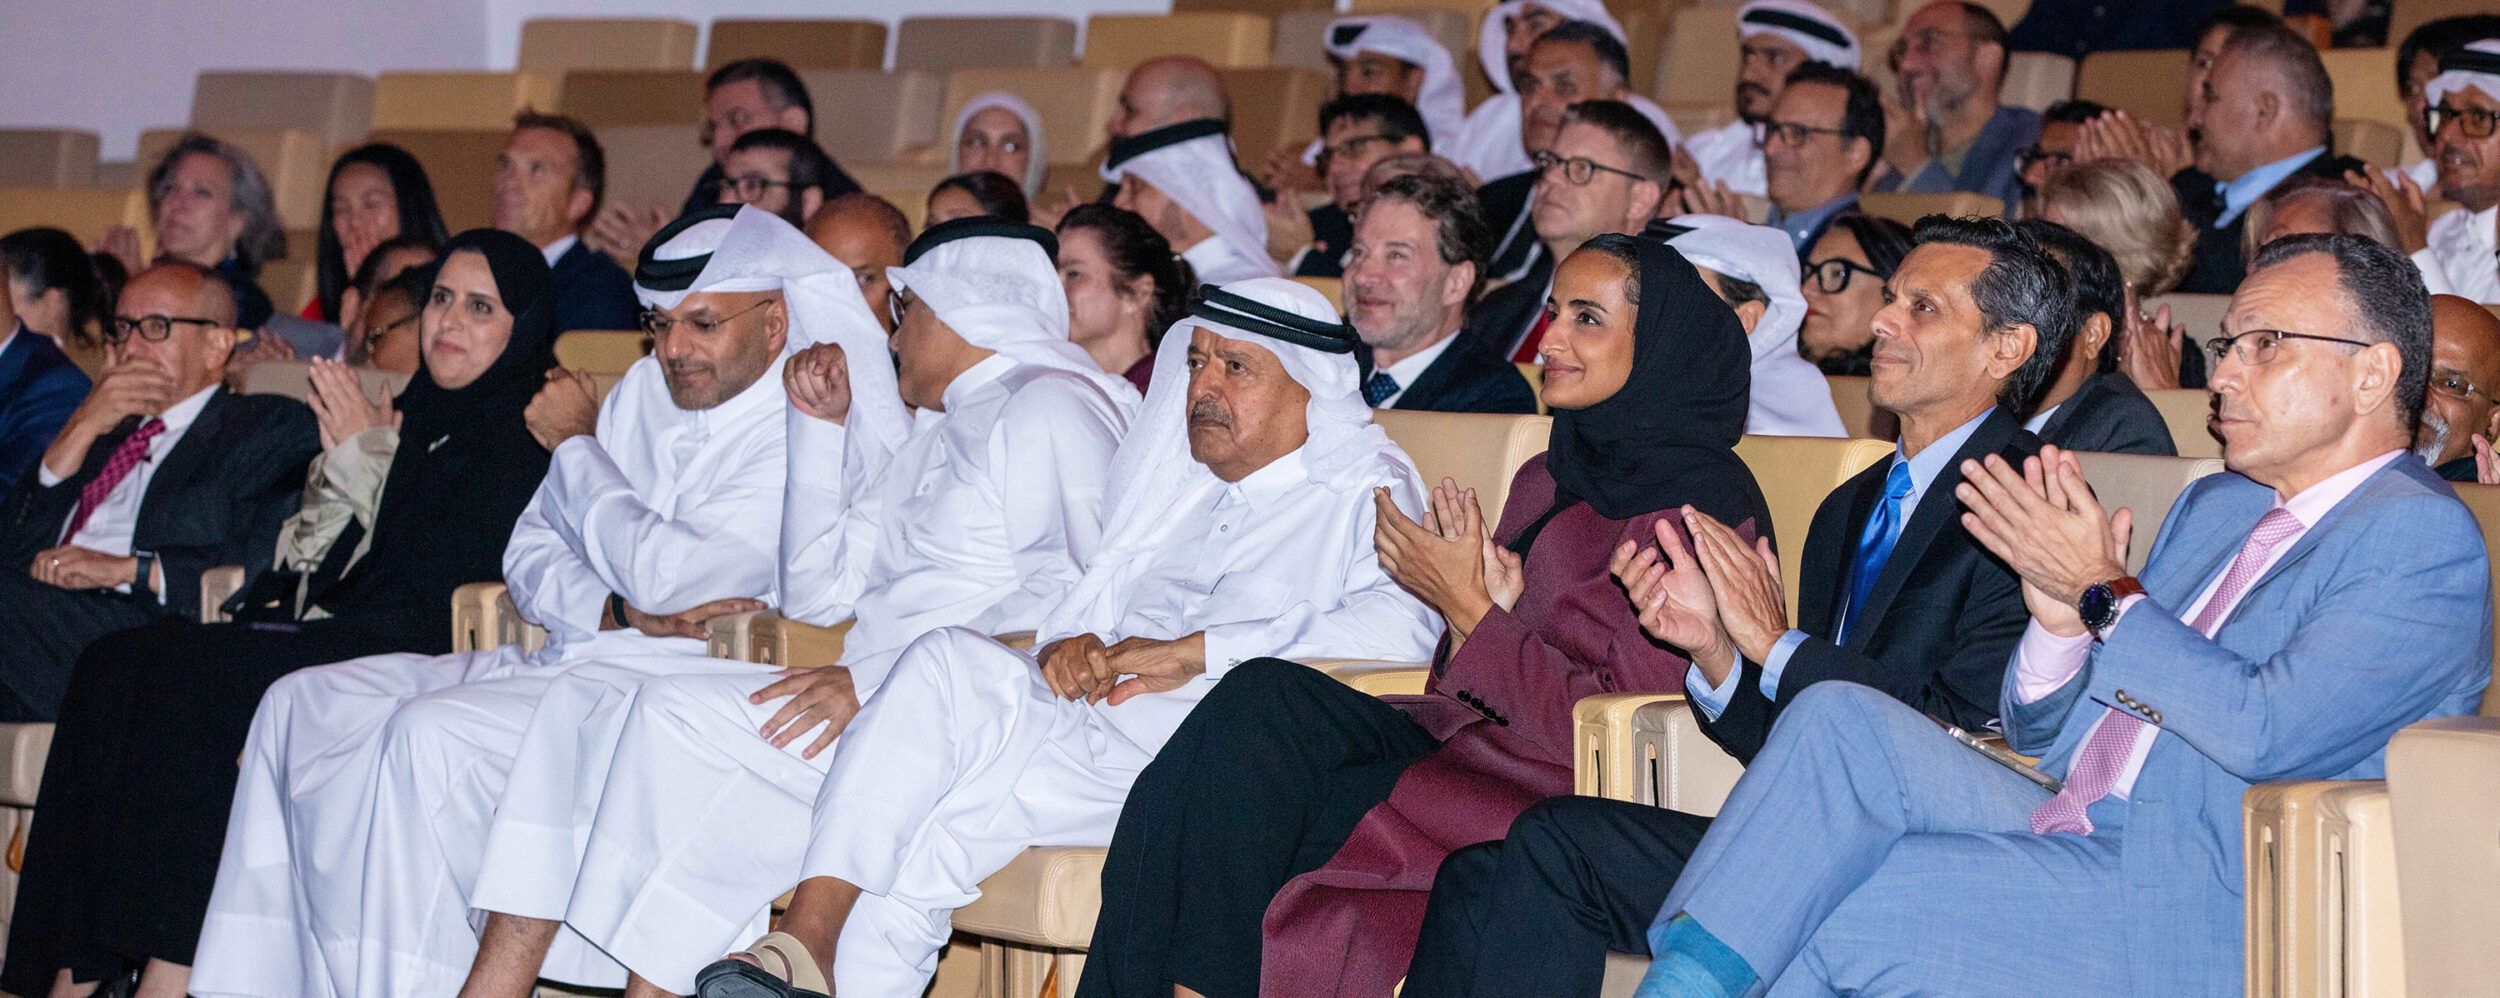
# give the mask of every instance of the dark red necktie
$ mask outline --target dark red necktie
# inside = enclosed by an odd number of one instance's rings
[[[63,537],[64,544],[74,538],[96,509],[100,507],[118,485],[146,458],[150,442],[166,428],[161,419],[150,418],[115,448],[101,472],[81,489],[79,501],[74,509]]]

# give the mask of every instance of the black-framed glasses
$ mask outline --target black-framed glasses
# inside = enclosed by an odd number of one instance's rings
[[[1592,182],[1598,171],[1622,176],[1633,181],[1642,181],[1651,179],[1640,174],[1598,163],[1586,157],[1561,158],[1548,151],[1535,153],[1531,160],[1540,176],[1559,167],[1567,181],[1577,186],[1583,186]]]
[[[2054,151],[2045,149],[2035,144],[2020,150],[2016,153],[2018,168],[2026,170],[2043,161],[2051,161],[2056,166],[2062,168],[2070,164],[2073,158],[2071,151]]]
[[[1800,147],[1814,135],[1825,134],[1846,139],[1847,134],[1843,129],[1822,127],[1793,122],[1783,122],[1774,120],[1765,122],[1757,126],[1757,144],[1767,146],[1770,139],[1776,136],[1790,147]]]
[[[2469,400],[2478,396],[2488,403],[2500,404],[2500,400],[2473,384],[2469,378],[2461,372],[2447,371],[2434,371],[2429,381],[2429,387],[2433,390],[2456,400]]]
[[[419,321],[422,316],[422,312],[413,312],[402,318],[381,326],[368,328],[366,336],[367,342],[375,342],[403,327]]]
[[[2362,347],[2371,346],[2370,342],[2347,338],[2308,334],[2279,330],[2260,329],[2212,338],[2204,346],[2217,365],[2227,356],[2235,358],[2243,365],[2256,366],[2267,364],[2276,356],[2283,341],[2291,339],[2322,341]]]
[[[2423,113],[2427,133],[2437,136],[2444,125],[2452,121],[2458,124],[2464,137],[2477,139],[2490,137],[2500,123],[2500,111],[2478,108],[2460,108],[2444,103],[2426,108]]]
[[[1316,158],[1315,167],[1324,172],[1332,161],[1339,158],[1350,158],[1359,156],[1361,151],[1372,144],[1393,141],[1389,136],[1381,134],[1348,137],[1337,143],[1323,146]]]
[[[1808,273],[1819,289],[1825,294],[1839,294],[1846,291],[1855,274],[1862,273],[1869,275],[1880,282],[1888,276],[1871,267],[1846,258],[1832,257],[1808,263]]]
[[[772,188],[791,188],[795,186],[792,182],[772,179],[760,175],[748,174],[723,178],[723,186],[739,198],[750,201],[761,197]]]
[[[657,310],[646,310],[641,317],[642,328],[655,339],[664,338],[670,334],[675,326],[681,323],[689,327],[698,335],[710,335],[729,322],[779,299],[769,298],[727,315],[716,318],[700,317],[676,318]]]
[[[149,342],[162,342],[168,339],[175,324],[190,324],[213,327],[218,325],[217,321],[206,318],[169,316],[162,314],[152,314],[136,318],[114,317],[103,331],[103,337],[108,344],[118,344],[125,341],[135,333],[142,339]]]

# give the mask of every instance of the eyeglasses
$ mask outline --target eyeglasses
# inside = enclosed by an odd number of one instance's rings
[[[1372,144],[1392,141],[1389,136],[1378,134],[1350,137],[1335,144],[1324,146],[1318,154],[1315,164],[1321,171],[1325,171],[1331,162],[1339,158],[1351,158],[1358,157],[1363,149]]]
[[[1757,145],[1767,146],[1771,138],[1775,136],[1791,147],[1801,146],[1814,135],[1825,134],[1846,138],[1847,132],[1838,128],[1827,128],[1792,122],[1765,121],[1757,127]]]
[[[377,327],[371,327],[367,330],[366,339],[370,342],[379,340],[402,327],[419,321],[422,316],[422,312],[415,312],[393,322]]]
[[[2459,400],[2469,400],[2477,395],[2487,402],[2500,404],[2500,400],[2477,387],[2464,374],[2456,372],[2440,372],[2434,371],[2429,383],[2431,389],[2451,398]]]
[[[796,185],[789,181],[774,180],[760,175],[749,174],[733,177],[726,177],[723,181],[723,186],[740,198],[750,201],[762,197],[770,188],[791,188]]]
[[[2054,165],[2062,168],[2072,162],[2073,157],[2071,151],[2052,151],[2033,144],[2020,150],[2016,154],[2019,169],[2027,170],[2041,161],[2051,161]]]
[[[2263,329],[2212,338],[2205,345],[2208,353],[2218,365],[2226,356],[2235,358],[2245,366],[2262,366],[2274,359],[2283,341],[2289,339],[2324,341],[2362,347],[2372,346],[2370,342],[2346,338]]]
[[[1856,273],[1865,273],[1881,282],[1887,276],[1876,269],[1845,258],[1834,257],[1808,263],[1809,273],[1819,289],[1825,294],[1838,294],[1846,291]]]
[[[1604,165],[1584,157],[1560,158],[1549,152],[1537,152],[1531,159],[1540,176],[1559,167],[1570,184],[1583,186],[1589,184],[1600,171],[1625,177],[1633,181],[1643,181],[1651,178],[1625,170]]]
[[[192,324],[211,327],[219,325],[215,320],[204,318],[167,316],[162,314],[153,314],[135,318],[114,317],[102,336],[108,344],[118,344],[125,341],[135,333],[147,342],[162,342],[168,339],[175,324]]]
[[[2425,109],[2423,113],[2427,131],[2435,137],[2449,121],[2457,122],[2464,137],[2477,139],[2490,137],[2500,123],[2500,111],[2476,108],[2459,108],[2443,103]]]
[[[657,310],[646,310],[641,317],[641,327],[655,339],[666,338],[677,324],[683,324],[689,327],[698,335],[709,336],[729,322],[779,299],[766,299],[729,315],[717,318],[693,317],[679,319]]]

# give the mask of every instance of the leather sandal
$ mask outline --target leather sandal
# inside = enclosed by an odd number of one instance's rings
[[[830,998],[831,989],[818,962],[805,945],[789,934],[775,931],[764,936],[738,956],[749,957],[754,963],[727,957],[703,968],[695,978],[698,998]]]

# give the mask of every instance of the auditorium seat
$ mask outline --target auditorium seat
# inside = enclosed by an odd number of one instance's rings
[[[2198,479],[2225,470],[2219,457],[2179,457],[2078,451],[2077,456],[2095,496],[2105,511],[2112,512],[2123,507],[2133,511],[2127,568],[2132,572],[2141,570],[2169,510],[2186,487]]]
[[[263,361],[253,364],[246,372],[242,390],[244,394],[280,395],[303,402],[310,396],[309,363],[301,360]],[[358,377],[369,400],[378,402],[396,397],[410,379],[408,374],[370,369],[358,369]],[[204,579],[202,590],[204,614],[224,602],[224,598],[240,586],[241,578],[238,573],[233,580],[235,585],[220,587],[212,586]],[[240,566],[226,566],[240,573]],[[211,569],[219,573],[225,569]]]
[[[888,29],[883,21],[830,19],[803,20],[723,18],[712,21],[705,59],[706,70],[716,70],[733,61],[755,57],[774,58],[796,69],[873,70],[883,68]]]
[[[519,70],[560,74],[579,69],[686,69],[693,66],[699,28],[692,22],[678,19],[532,18],[522,24],[516,65]]]
[[[1171,6],[1173,13],[1227,12],[1247,13],[1271,17],[1300,12],[1334,12],[1335,0],[1173,0]]]
[[[419,160],[424,167],[448,228],[454,232],[486,226],[490,220],[496,161],[508,139],[509,115],[502,127],[490,130],[472,128],[376,130],[370,140],[398,145]]]
[[[1538,414],[1543,415],[1550,414],[1550,407],[1544,402],[1542,394],[1543,364],[1532,362],[1518,362],[1514,364],[1538,398]]]
[[[393,71],[380,74],[374,82],[372,126],[376,131],[439,130],[507,131],[515,114],[526,109],[550,110],[559,106],[561,74],[534,72]]]
[[[1375,410],[1374,420],[1415,463],[1427,488],[1439,484],[1444,477],[1454,479],[1461,488],[1475,488],[1482,511],[1497,524],[1502,514],[1514,474],[1525,461],[1545,450],[1551,429],[1551,417],[1527,415],[1432,412],[1393,410]]]
[[[1644,91],[1660,104],[1729,104],[1732,100],[1732,82],[1738,77],[1740,53],[1737,43],[1736,7],[1722,4],[1698,3],[1677,8],[1663,42],[1662,64],[1654,78],[1655,85],[1646,87],[1635,81],[1634,89]]]
[[[673,123],[615,125],[595,128],[606,162],[604,198],[622,204],[661,207],[672,216],[687,196],[695,180],[713,161],[708,150],[697,143],[697,126]]]
[[[1290,279],[1320,292],[1343,314],[1343,278],[1300,276],[1292,276]]]
[[[1323,43],[1327,26],[1342,14],[1324,10],[1306,10],[1277,15],[1274,28],[1270,64],[1277,67],[1296,66],[1334,73]],[[1482,76],[1474,62],[1475,16],[1457,10],[1419,9],[1394,12],[1419,24],[1453,54],[1453,64],[1463,77],[1473,80]]]
[[[2162,414],[2178,453],[2182,457],[2217,458],[2222,456],[2221,442],[2209,431],[2208,423],[2211,413],[2211,394],[2203,389],[2156,389],[2145,392]]]
[[[1865,376],[1827,376],[1826,380],[1844,427],[1853,438],[1888,440],[1898,437],[1898,420],[1891,413],[1874,406],[1869,395],[1869,378]]]
[[[1072,66],[1055,68],[993,67],[958,69],[947,75],[943,108],[932,126],[936,142],[950,142],[954,136],[942,133],[975,96],[1001,90],[1021,97],[1040,114],[1048,159],[1053,166],[1085,164],[1089,173],[1107,145],[1107,127],[1118,110],[1118,97],[1126,75],[1124,70]],[[937,163],[947,159],[943,147],[936,152]]]
[[[2397,733],[2390,745],[2387,780],[2392,815],[2407,993],[2419,995],[2466,995],[2500,982],[2500,949],[2490,945],[2490,928],[2500,922],[2500,716],[2426,720]]]
[[[113,225],[132,227],[139,233],[143,259],[154,251],[146,196],[141,190],[122,188],[50,188],[0,187],[0,234],[37,226],[50,226],[63,229],[92,248]]]
[[[1738,442],[1737,453],[1753,473],[1769,507],[1787,602],[1792,608],[1797,602],[1802,570],[1801,561],[1805,537],[1816,510],[1827,495],[1857,473],[1894,452],[1894,443],[1880,439],[1764,436],[1747,434]]]
[[[99,139],[96,133],[77,129],[12,128],[0,130],[0,186],[21,187],[83,187],[96,185]]]
[[[1125,69],[1154,57],[1170,55],[1194,55],[1219,68],[1265,67],[1272,46],[1271,23],[1266,17],[1242,13],[1176,13],[1172,14],[1097,14],[1087,19],[1084,51],[1079,63],[1088,67]]]
[[[1318,111],[1331,94],[1335,82],[1331,73],[1296,67],[1230,68],[1219,72],[1233,101],[1232,134],[1239,166],[1255,175],[1264,172],[1265,157],[1270,150],[1285,149],[1297,155],[1319,135]]]
[[[2366,118],[2337,117],[2331,124],[2332,147],[2340,153],[2352,156],[2374,166],[2395,167],[2408,162],[2409,130],[2381,120]]]
[[[2411,132],[2403,102],[2395,87],[2395,53],[2393,47],[2325,49],[2319,53],[2332,85],[2335,118],[2383,122],[2398,129],[2400,134]],[[2358,156],[2353,150],[2338,144],[2337,151]],[[2372,160],[2386,166],[2393,164]]]
[[[826,69],[802,71],[801,76],[815,102],[815,139],[846,170],[853,163],[894,162],[923,149],[937,148],[937,161],[944,162],[944,150],[938,147],[941,132],[952,119],[939,117],[948,86],[946,75],[926,70],[884,71],[873,69]]]
[[[2016,52],[2009,55],[2001,90],[2000,103],[2040,111],[2073,96],[2077,69],[2076,60],[2063,55],[2041,52]]]
[[[595,129],[621,125],[675,125],[684,131],[690,142],[704,120],[705,74],[688,69],[586,69],[567,72],[557,110]]]
[[[932,164],[892,163],[845,164],[845,168],[864,190],[890,201],[903,212],[915,232],[924,226],[927,196],[937,183],[948,176],[944,160]]]
[[[2078,68],[2074,91],[2076,97],[2091,100],[2111,108],[2126,110],[2131,115],[2172,127],[2182,125],[2190,53],[2186,50],[2099,51],[2085,56]]]
[[[290,230],[287,234],[288,253],[285,258],[265,262],[255,280],[270,298],[277,315],[294,316],[317,296],[316,229]]]
[[[325,185],[333,151],[317,134],[303,130],[266,127],[231,126],[205,131],[244,150],[257,164],[270,184],[281,227],[290,230],[316,230],[327,196]],[[148,129],[138,139],[135,162],[140,163],[138,181],[144,185],[147,173],[189,129]],[[309,258],[310,246],[299,250]]]
[[[623,374],[636,362],[649,354],[648,336],[641,330],[574,330],[560,334],[553,349],[559,366],[599,374]]]
[[[1859,208],[1867,214],[1914,226],[1920,218],[1933,214],[1941,214],[1957,218],[1972,217],[2002,217],[2005,205],[1997,198],[1975,192],[1954,191],[1937,193],[1911,193],[1907,192],[1867,193],[1861,195]]]
[[[2161,306],[2169,306],[2173,322],[2184,327],[2185,345],[2187,349],[2199,349],[2206,341],[2221,334],[2223,320],[2228,311],[2231,296],[2226,294],[2170,293],[2149,297],[2140,304],[2145,315],[2153,316]]]
[[[1065,197],[1065,192],[1073,188],[1080,201],[1097,200],[1107,187],[1094,164],[1053,164],[1045,173],[1044,188],[1047,193],[1039,202],[1044,205],[1053,204]]]
[[[204,71],[196,78],[188,119],[190,127],[210,130],[238,127],[292,128],[316,133],[328,148],[339,149],[364,141],[373,124],[376,82],[362,75],[328,72],[243,71]]]
[[[1000,66],[1050,67],[1067,66],[1075,61],[1076,23],[1058,17],[905,17],[899,22],[893,68],[944,71],[962,68]]]

